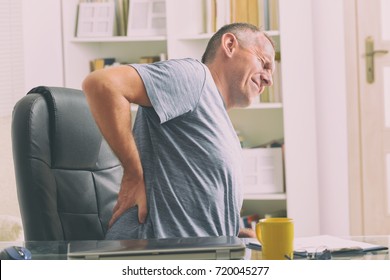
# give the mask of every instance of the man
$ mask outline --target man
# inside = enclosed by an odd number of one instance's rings
[[[179,236],[215,236],[226,235],[255,236],[253,232],[239,231],[239,215],[242,204],[241,187],[241,148],[227,112],[230,108],[247,106],[264,91],[265,86],[271,86],[275,52],[271,39],[256,27],[242,22],[223,26],[210,40],[201,62],[193,59],[181,59],[142,65],[119,66],[93,72],[83,81],[83,88],[93,115],[102,133],[124,168],[123,179],[106,238],[111,239],[164,238]],[[140,105],[132,133],[130,107],[131,102]]]

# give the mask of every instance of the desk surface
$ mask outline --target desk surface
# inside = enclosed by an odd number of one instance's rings
[[[67,260],[68,241],[28,241],[26,242],[0,242],[0,248],[1,250],[7,247],[12,246],[22,246],[27,248],[32,252],[33,259],[44,260]],[[390,248],[390,235],[388,236],[360,236],[342,237],[351,240],[385,246]],[[336,259],[342,259],[373,260],[390,260],[389,254],[389,250],[384,250],[386,251],[381,251],[369,253],[363,255],[342,257]],[[252,250],[247,248],[246,250],[245,259],[253,259],[251,260],[261,259],[261,251]]]
[[[359,253],[355,254],[351,253],[352,254],[337,254],[339,255],[332,254],[332,259],[342,259],[365,260],[390,260],[389,250],[379,250],[381,251],[376,251],[364,253],[359,254]],[[382,246],[390,248],[390,235],[386,236],[358,236],[340,237],[343,239],[360,242],[367,243],[374,245]],[[246,254],[245,259],[261,259],[261,252],[254,250],[247,250]],[[298,259],[305,259],[303,256]]]

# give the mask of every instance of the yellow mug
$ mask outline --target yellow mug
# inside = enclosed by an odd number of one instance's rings
[[[257,238],[262,245],[262,258],[268,260],[280,260],[293,259],[294,227],[293,220],[290,218],[267,218],[259,220],[256,226],[256,234]]]

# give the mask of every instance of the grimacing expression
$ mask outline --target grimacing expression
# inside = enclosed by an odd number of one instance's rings
[[[233,90],[232,95],[235,106],[242,107],[250,106],[248,105],[263,92],[266,86],[272,86],[273,82],[272,77],[275,67],[274,61],[275,53],[274,49],[270,41],[262,34],[255,34],[256,37],[255,42],[246,47],[241,44],[239,44],[237,51],[235,54],[233,65],[234,65],[231,88]]]

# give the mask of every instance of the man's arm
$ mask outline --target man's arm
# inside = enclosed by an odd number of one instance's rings
[[[146,92],[143,82],[136,70],[132,67],[128,66],[117,66],[95,71],[88,75],[83,82],[82,87],[90,107],[93,116],[104,137],[120,161],[124,169],[123,176],[117,202],[113,210],[113,214],[108,226],[110,226],[128,209],[137,205],[139,222],[144,223],[147,213],[147,208],[145,186],[142,167],[139,154],[132,134],[131,113],[131,103],[138,104],[144,106],[152,106]]]

